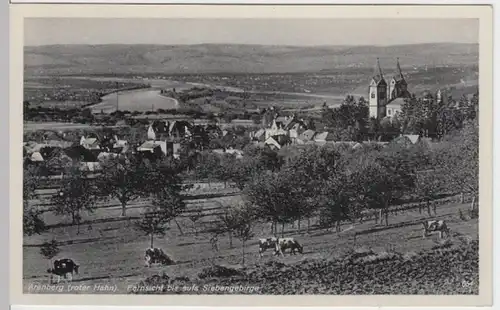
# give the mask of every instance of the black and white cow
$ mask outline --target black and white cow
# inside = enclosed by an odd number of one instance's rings
[[[164,253],[162,249],[158,248],[150,248],[146,250],[145,255],[145,261],[147,266],[149,267],[153,264],[158,263],[164,265],[170,265],[175,264],[174,260],[170,258],[167,254]]]
[[[428,220],[423,222],[422,221],[423,229],[423,238],[425,238],[431,234],[437,232],[439,233],[439,238],[442,239],[443,237],[444,232],[448,238],[449,234],[450,236],[450,230],[444,220]]]
[[[60,281],[61,276],[66,280],[72,281],[73,277],[73,274],[78,274],[79,266],[72,259],[64,258],[63,259],[55,260],[53,264],[53,268],[48,269],[47,272],[51,274],[50,282],[52,283],[52,277],[53,275],[57,276],[57,283],[61,282]]]
[[[275,237],[271,237],[267,238],[259,239],[259,256],[262,257],[262,253],[266,251],[268,249],[273,249],[276,251],[277,238]]]
[[[278,238],[276,245],[276,254],[281,254],[281,256],[284,256],[283,252],[287,250],[288,249],[290,249],[290,254],[296,255],[296,251],[297,251],[302,254],[303,252],[303,248],[299,243],[298,241],[293,238]]]

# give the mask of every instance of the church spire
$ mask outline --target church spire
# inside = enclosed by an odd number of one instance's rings
[[[399,76],[399,78],[404,79],[400,65],[399,61],[399,57],[397,57],[397,71],[399,72],[397,72]]]
[[[376,65],[374,72],[374,77],[379,77],[379,79],[383,79],[383,75],[379,60],[378,56],[377,58]]]

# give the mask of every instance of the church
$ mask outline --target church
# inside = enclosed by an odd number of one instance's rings
[[[402,72],[399,62],[399,57],[397,60],[397,70],[396,75],[391,78],[389,82],[385,80],[380,64],[378,57],[374,75],[369,86],[369,116],[377,119],[381,119],[387,116],[391,117],[395,115],[396,113],[401,112],[401,108],[405,98],[409,98],[410,94],[407,89],[407,83]]]

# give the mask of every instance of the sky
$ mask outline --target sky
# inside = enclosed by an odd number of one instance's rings
[[[78,44],[156,44],[172,45],[212,43],[227,44],[295,45],[300,46],[335,45],[389,45],[444,42],[451,43],[478,43],[479,19],[305,19],[193,19],[121,19],[77,18],[31,18],[25,20],[25,45]]]

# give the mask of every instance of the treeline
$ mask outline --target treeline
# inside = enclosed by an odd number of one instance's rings
[[[475,119],[478,110],[479,100],[478,92],[469,99],[463,95],[458,101],[449,96],[438,101],[432,94],[428,93],[419,98],[413,96],[404,100],[401,113],[378,120],[369,117],[368,104],[362,96],[357,102],[352,96],[347,96],[342,105],[333,109],[324,106],[320,121],[326,130],[332,133],[336,141],[356,141],[377,140],[388,141],[402,134],[413,134],[435,139],[440,139],[447,135],[464,127],[465,122]]]
[[[163,90],[160,92],[166,96],[174,98],[178,100],[183,103],[196,99],[201,98],[216,98],[220,97],[225,98],[231,96],[242,98],[244,99],[250,96],[246,93],[224,90],[205,87],[192,87],[192,88],[178,92],[174,87],[172,90]]]
[[[50,79],[35,79],[36,83],[46,84],[46,85],[51,87],[33,88],[29,87],[25,88],[24,100],[37,104],[42,103],[45,101],[58,101],[62,102],[67,101],[73,101],[86,102],[89,104],[93,104],[101,102],[101,97],[117,91],[123,91],[147,88],[152,87],[148,84],[129,83],[112,81],[100,81],[84,79],[74,79],[52,78]]]

